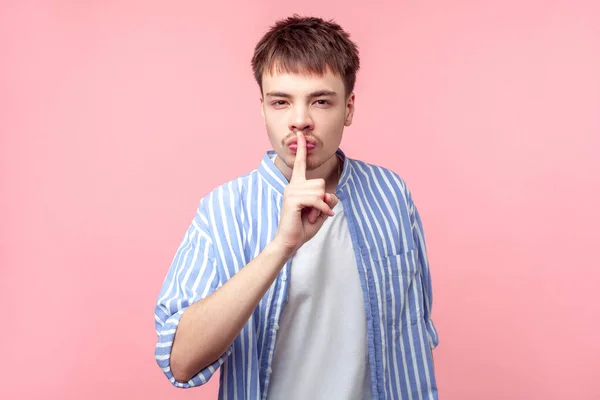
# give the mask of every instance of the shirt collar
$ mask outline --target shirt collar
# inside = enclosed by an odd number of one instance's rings
[[[259,174],[264,180],[268,184],[274,189],[282,195],[285,187],[289,182],[283,174],[275,165],[272,159],[276,154],[274,150],[268,150],[263,157],[263,158],[258,169]],[[346,184],[349,176],[349,164],[346,156],[342,150],[338,149],[336,153],[342,161],[342,170],[340,179],[337,188],[338,190]]]

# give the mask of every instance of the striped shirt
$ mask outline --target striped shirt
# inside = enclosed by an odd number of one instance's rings
[[[265,399],[268,391],[279,322],[288,294],[291,259],[286,263],[229,349],[217,360],[186,382],[177,382],[170,370],[170,353],[178,322],[187,307],[211,294],[259,254],[273,238],[279,221],[284,191],[288,181],[272,161],[274,151],[267,151],[257,169],[217,188],[200,201],[197,212],[176,253],[159,294],[155,310],[155,321],[158,338],[155,355],[158,364],[171,383],[177,387],[188,388],[205,384],[217,370],[221,368],[219,399]],[[342,151],[337,151],[344,164],[336,193],[346,212],[364,298],[370,371],[374,399],[434,400],[438,398],[431,350],[438,345],[438,336],[431,317],[432,293],[431,280],[421,220],[404,181],[393,171],[346,157]],[[302,368],[319,368],[308,364]]]

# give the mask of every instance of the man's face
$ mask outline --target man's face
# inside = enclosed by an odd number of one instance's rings
[[[307,143],[307,171],[316,169],[333,157],[341,142],[344,127],[351,125],[354,109],[354,93],[346,97],[344,84],[341,78],[328,71],[323,76],[285,73],[274,75],[264,74],[262,81],[263,88],[262,111],[271,145],[285,165],[289,168],[293,168],[296,150],[296,131],[302,131],[306,137]]]

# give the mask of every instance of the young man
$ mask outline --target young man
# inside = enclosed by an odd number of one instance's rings
[[[204,384],[221,368],[219,399],[438,399],[431,351],[439,341],[431,317],[432,288],[421,221],[405,182],[390,170],[348,158],[339,148],[344,128],[351,124],[354,112],[354,83],[359,64],[358,49],[339,25],[321,19],[293,17],[276,23],[257,44],[252,64],[261,92],[262,112],[273,151],[267,151],[257,169],[216,189],[201,200],[196,215],[182,241],[161,290],[155,311],[158,340],[155,353],[158,364],[174,386],[186,388]]]

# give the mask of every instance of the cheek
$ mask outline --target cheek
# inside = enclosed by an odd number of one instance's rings
[[[265,119],[264,117],[265,125],[269,134],[274,130],[275,124],[272,117],[268,114],[265,114]]]
[[[282,123],[276,118],[272,118],[271,116],[265,115],[265,125],[268,137],[270,142],[274,148],[281,145],[281,141],[287,133],[287,125],[282,127]]]
[[[342,107],[336,105],[335,107],[331,109],[323,110],[322,114],[320,119],[326,121],[330,124],[339,124],[340,122],[345,120],[346,112],[346,108]]]
[[[279,128],[283,125],[285,125],[285,118],[283,113],[278,113],[270,111],[266,111],[265,114],[265,122],[267,127],[271,129],[275,129]]]
[[[318,121],[315,121],[316,128],[326,134],[331,134],[335,135],[343,130],[345,119],[345,113],[335,112],[337,113],[329,113],[325,115],[320,116]]]

